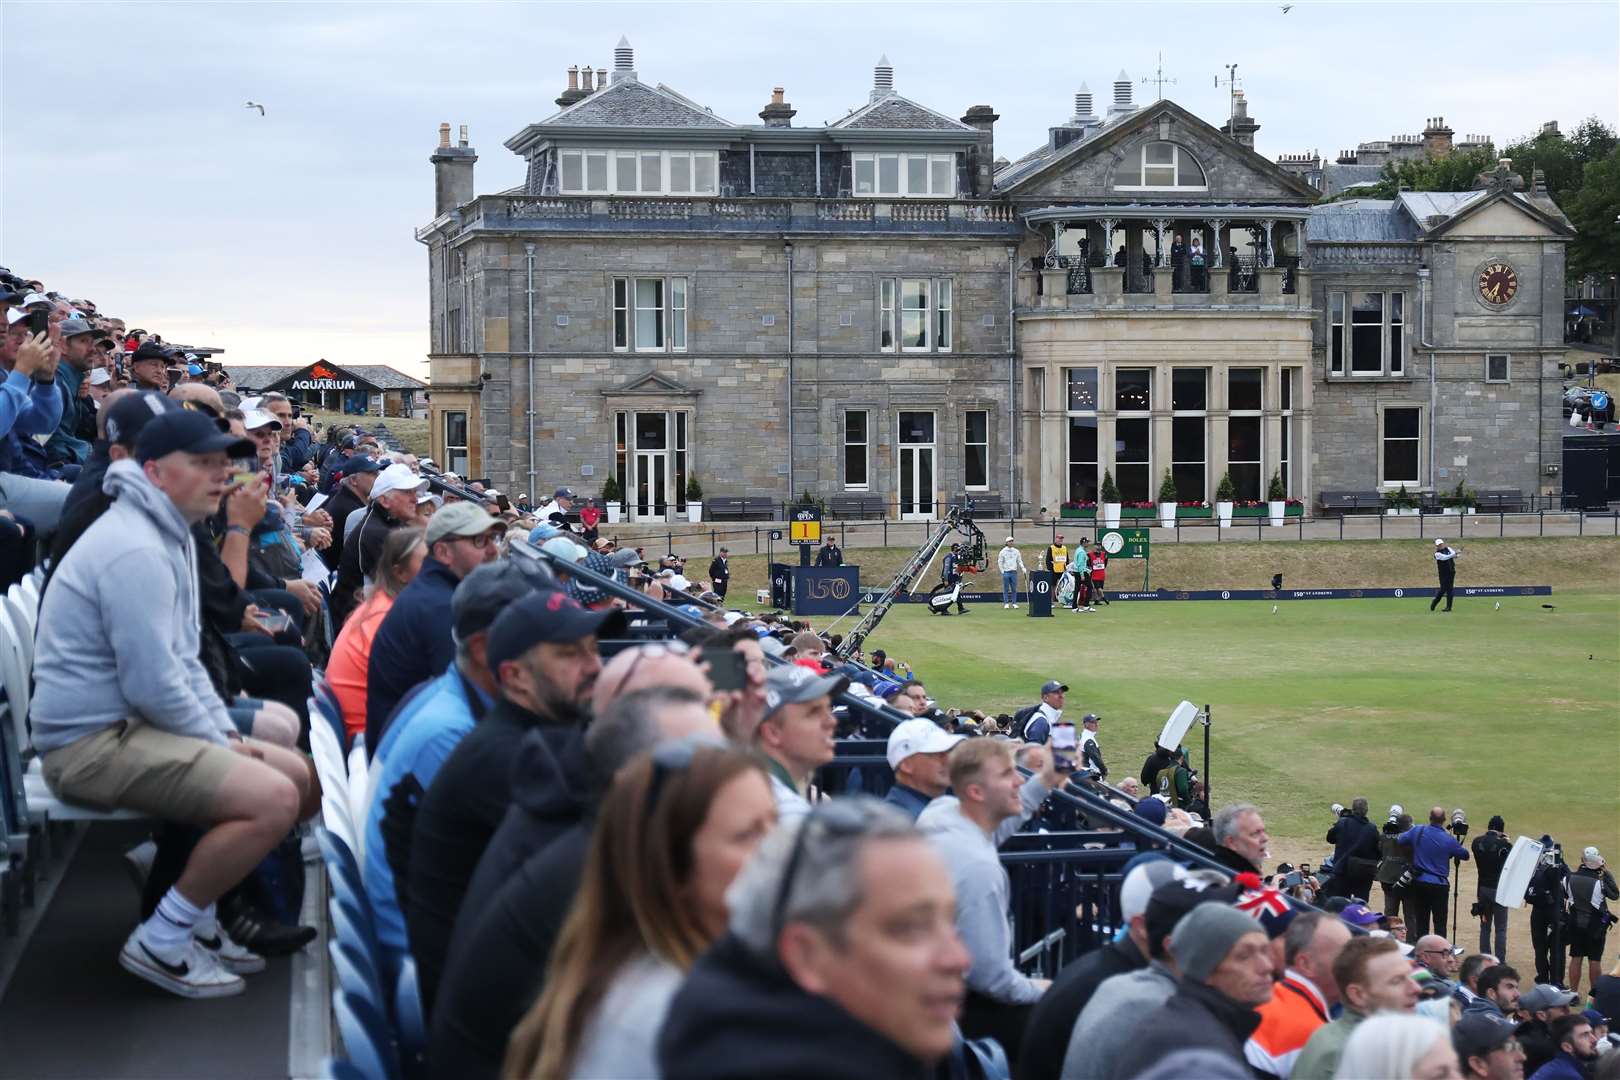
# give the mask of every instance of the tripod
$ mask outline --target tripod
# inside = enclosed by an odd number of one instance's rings
[[[1458,934],[1458,910],[1460,887],[1460,877],[1461,859],[1454,856],[1452,860],[1453,864],[1452,880],[1453,892],[1452,917],[1450,927],[1453,941]]]

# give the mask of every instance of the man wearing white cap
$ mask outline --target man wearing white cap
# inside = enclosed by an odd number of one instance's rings
[[[359,602],[361,590],[378,560],[388,533],[396,527],[417,523],[416,499],[419,494],[427,490],[428,481],[411,472],[408,467],[395,463],[382,470],[372,485],[369,504],[351,538],[345,542],[331,601],[334,629],[341,627],[342,622]]]
[[[1569,948],[1568,989],[1578,992],[1580,985],[1580,960],[1587,957],[1591,984],[1595,985],[1601,973],[1600,968],[1608,925],[1612,918],[1605,900],[1620,900],[1620,889],[1612,872],[1607,867],[1597,847],[1589,846],[1584,849],[1580,865],[1571,872],[1566,883],[1570,898],[1568,925]]]
[[[894,774],[895,782],[885,797],[886,801],[898,807],[915,820],[932,800],[944,794],[950,787],[948,752],[965,736],[949,734],[931,719],[917,718],[898,723],[889,736],[886,756]]]
[[[1017,607],[1016,596],[1019,572],[1027,574],[1028,570],[1019,551],[1015,545],[1014,537],[1009,536],[997,556],[997,567],[1001,574],[1003,602],[1004,609]]]
[[[1435,539],[1435,557],[1438,572],[1439,586],[1431,605],[1431,611],[1435,610],[1442,597],[1445,599],[1445,612],[1451,611],[1456,568],[1455,561],[1460,553],[1459,549],[1450,548],[1444,539]]]

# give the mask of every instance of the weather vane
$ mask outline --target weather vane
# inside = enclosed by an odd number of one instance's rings
[[[1229,123],[1235,114],[1235,99],[1236,93],[1240,88],[1240,81],[1236,74],[1238,66],[1235,62],[1225,65],[1229,77],[1223,81],[1218,75],[1214,77],[1214,86],[1218,89],[1223,83],[1229,87]]]
[[[1163,75],[1162,51],[1158,55],[1158,65],[1154,76],[1144,77],[1140,80],[1143,84],[1152,83],[1156,84],[1156,99],[1163,99],[1163,85],[1175,85],[1177,80],[1173,78],[1168,78]]]

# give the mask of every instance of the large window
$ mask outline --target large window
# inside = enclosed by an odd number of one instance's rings
[[[989,484],[989,412],[985,410],[967,410],[964,414],[964,485],[967,490],[988,490]]]
[[[848,489],[865,490],[869,485],[869,437],[868,412],[858,410],[845,410],[844,415],[843,437],[844,487]]]
[[[882,351],[895,351],[897,341],[900,352],[949,351],[952,346],[952,289],[950,280],[921,278],[880,279],[878,300],[879,316],[878,348]]]
[[[1263,368],[1230,368],[1228,372],[1228,468],[1238,500],[1257,501],[1261,499],[1263,490],[1262,438]]]
[[[1207,419],[1206,415],[1208,370],[1203,368],[1176,368],[1172,370],[1171,471],[1179,502],[1203,500],[1207,487]]]
[[[1152,369],[1141,369],[1121,368],[1115,370],[1115,409],[1120,412],[1145,412],[1151,409],[1151,393]]]
[[[854,195],[862,196],[953,198],[956,194],[955,155],[951,154],[853,153],[852,158]]]
[[[617,150],[563,150],[560,155],[559,192],[565,194],[713,195],[717,193],[718,154],[712,151]]]
[[[1295,490],[1292,469],[1293,456],[1291,449],[1294,431],[1292,423],[1293,392],[1295,368],[1281,368],[1280,373],[1280,400],[1281,412],[1280,435],[1280,472],[1286,496],[1292,498]]]
[[[464,477],[470,474],[470,462],[468,432],[468,413],[460,411],[443,413],[444,437],[445,470]]]
[[[1113,181],[1116,189],[1203,189],[1207,186],[1203,169],[1188,151],[1175,144],[1167,142],[1151,142],[1128,151],[1116,169]]]
[[[1094,414],[1087,416],[1070,416],[1069,421],[1069,471],[1067,500],[1096,503],[1099,491],[1098,468],[1098,420]]]
[[[1115,421],[1115,479],[1123,502],[1149,502],[1155,492],[1151,485],[1150,418],[1122,418]]]
[[[1404,484],[1410,487],[1420,483],[1422,451],[1422,407],[1385,407],[1382,414],[1381,455],[1381,485],[1392,487]]]
[[[1348,374],[1353,377],[1403,376],[1406,344],[1403,293],[1396,291],[1356,290],[1328,293],[1328,334],[1329,374],[1336,376]]]
[[[687,346],[688,283],[685,278],[614,278],[612,293],[613,315],[613,348],[618,351],[685,351]]]
[[[1065,368],[1067,388],[1068,410],[1072,412],[1086,412],[1095,413],[1098,406],[1098,369],[1094,367]]]

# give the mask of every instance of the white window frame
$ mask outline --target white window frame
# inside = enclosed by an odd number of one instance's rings
[[[1257,471],[1256,501],[1264,501],[1268,490],[1269,479],[1263,475],[1266,458],[1267,427],[1264,417],[1264,409],[1266,392],[1267,368],[1238,364],[1227,367],[1223,373],[1226,383],[1226,397],[1228,404],[1228,429],[1226,453],[1228,473],[1232,464],[1253,465]],[[1232,383],[1232,376],[1237,370],[1260,371],[1260,408],[1236,409],[1230,408]],[[1256,442],[1256,459],[1234,462],[1231,457],[1231,419],[1254,420],[1258,422],[1258,438]]]
[[[856,197],[893,199],[913,198],[951,199],[957,197],[956,155],[952,153],[852,152],[852,194]],[[922,190],[912,190],[911,178],[914,169],[921,169]],[[893,189],[886,189],[885,172],[892,168],[894,176]]]
[[[878,313],[876,343],[878,352],[903,352],[907,353],[950,352],[954,341],[954,282],[947,278],[908,278],[880,278],[878,285],[877,307]],[[921,317],[923,344],[911,345],[904,344],[906,315],[919,313]],[[905,307],[907,285],[922,285],[922,308]]]
[[[1347,291],[1337,290],[1328,293],[1328,332],[1326,344],[1328,356],[1329,376],[1344,377],[1349,349],[1348,328],[1346,311]],[[1335,330],[1339,335],[1335,343]]]
[[[445,469],[458,475],[469,475],[470,467],[470,414],[465,410],[451,410],[443,413],[442,432],[444,439]],[[451,419],[459,416],[464,440],[460,443],[451,443],[450,438]],[[460,469],[456,465],[457,455],[461,456]]]
[[[1512,380],[1512,354],[1499,352],[1485,354],[1484,361],[1484,381],[1488,384],[1509,384]],[[1499,378],[1493,377],[1491,371],[1492,361],[1497,359],[1501,360],[1503,367],[1503,375]]]
[[[840,467],[843,474],[843,486],[845,490],[858,491],[868,491],[871,485],[871,412],[863,409],[845,409],[843,413],[842,436],[843,452],[840,459]],[[848,466],[850,449],[860,447],[863,477],[858,481],[852,480]],[[859,440],[851,438],[850,418],[860,416],[862,420]]]
[[[1410,324],[1406,317],[1406,290],[1342,288],[1329,291],[1326,298],[1328,313],[1326,346],[1329,378],[1337,379],[1404,378],[1406,374],[1405,360],[1410,344]],[[1354,310],[1349,299],[1357,292],[1379,295],[1382,299],[1379,326],[1379,361],[1376,370],[1356,370]],[[1341,332],[1342,350],[1336,364],[1333,349],[1335,329]]]
[[[898,284],[899,310],[899,330],[898,339],[900,352],[930,352],[933,339],[932,331],[933,295],[932,280],[925,278],[900,278]],[[920,328],[921,343],[907,345],[907,328],[908,314],[914,315]],[[920,285],[922,307],[907,307],[908,285],[914,299]]]
[[[1404,403],[1393,403],[1380,406],[1379,411],[1378,442],[1378,469],[1379,485],[1381,489],[1395,490],[1404,484],[1411,491],[1422,488],[1423,482],[1425,453],[1429,450],[1425,444],[1424,406]],[[1392,411],[1409,409],[1417,413],[1417,435],[1416,440],[1403,437],[1398,441],[1415,441],[1417,445],[1416,476],[1412,479],[1387,479],[1386,444],[1391,440],[1387,433],[1387,415]]]
[[[1199,466],[1204,482],[1197,492],[1183,491],[1178,482],[1177,489],[1178,502],[1202,501],[1209,487],[1210,467],[1210,436],[1211,426],[1208,421],[1211,387],[1212,369],[1196,365],[1173,365],[1171,373],[1170,469],[1173,477],[1178,466]],[[1199,409],[1177,408],[1175,404],[1174,380],[1177,370],[1196,371],[1202,373],[1204,380],[1204,407]],[[1178,460],[1175,447],[1175,421],[1199,419],[1202,433],[1199,461]]]
[[[564,195],[638,195],[654,197],[718,196],[718,151],[659,150],[639,148],[612,149],[565,149],[558,151],[558,192]],[[673,180],[672,162],[683,162],[688,184],[683,190],[676,190]],[[601,184],[592,184],[592,164],[598,164],[602,172]],[[621,160],[628,165],[630,177],[621,185],[620,167]],[[571,170],[579,181],[575,187],[567,183]],[[653,181],[647,174],[655,169],[658,175]]]
[[[613,315],[610,327],[610,344],[613,351],[647,353],[657,352],[684,353],[688,347],[688,315],[690,307],[690,278],[683,276],[638,275],[612,277],[610,284],[610,305]],[[646,344],[640,340],[639,325],[641,312],[656,309],[639,305],[641,282],[657,282],[660,290],[658,310],[659,340]]]
[[[1293,398],[1298,389],[1299,380],[1295,374],[1297,369],[1283,366],[1279,371],[1280,438],[1279,453],[1279,464],[1286,498],[1293,498],[1295,485],[1293,480],[1291,447],[1294,434],[1293,415]]]
[[[1175,151],[1171,167],[1174,173],[1174,182],[1168,185],[1140,183],[1134,184],[1114,184],[1114,190],[1122,191],[1208,191],[1207,172],[1195,156],[1179,144],[1165,140],[1151,140],[1130,151],[1136,167],[1136,175],[1139,181],[1145,180],[1146,168],[1165,168],[1162,163],[1149,164],[1146,159],[1148,149],[1155,146],[1168,145]],[[1183,154],[1205,180],[1199,184],[1181,184],[1181,159]],[[1116,179],[1120,168],[1127,164],[1123,161],[1114,169]]]
[[[948,279],[934,279],[933,286],[934,311],[933,318],[935,351],[950,352],[952,345],[952,315],[953,295],[952,282]]]
[[[878,349],[882,352],[894,352],[897,348],[897,295],[898,285],[896,279],[885,278],[880,281],[878,302],[879,310]]]
[[[990,411],[986,409],[970,409],[963,412],[963,446],[964,450],[963,481],[965,491],[990,491]],[[984,484],[968,484],[967,479],[967,462],[976,452],[982,456]],[[971,441],[969,419],[972,415],[980,415],[984,417],[983,442]]]

